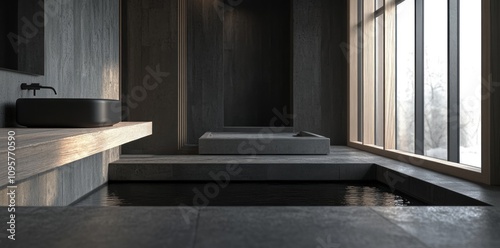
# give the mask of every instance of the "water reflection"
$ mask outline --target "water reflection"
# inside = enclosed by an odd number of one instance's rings
[[[407,197],[389,192],[388,193],[386,187],[378,186],[383,188],[378,188],[374,186],[347,186],[346,189],[344,206],[404,206],[419,205],[423,205],[422,203]]]
[[[233,182],[222,188],[214,189],[214,183],[112,183],[102,188],[78,202],[75,206],[175,206],[184,205],[191,206],[195,205],[222,206],[416,206],[425,204],[409,197],[396,192],[392,193],[389,188],[382,184],[373,182],[363,183],[321,183],[303,182],[298,183],[282,182]]]

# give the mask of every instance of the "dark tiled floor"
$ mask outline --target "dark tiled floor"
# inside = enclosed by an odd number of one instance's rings
[[[405,177],[400,187],[413,191],[426,192],[436,198],[436,189],[445,188],[491,204],[496,207],[265,207],[210,207],[202,208],[180,207],[94,207],[18,208],[16,214],[17,240],[13,242],[6,239],[6,235],[0,235],[0,247],[93,247],[288,247],[314,247],[321,248],[356,247],[500,247],[500,187],[492,187],[473,183],[409,165],[400,161],[388,159],[346,147],[333,147],[330,156],[262,156],[256,157],[234,156],[134,156],[119,161],[110,167],[110,177],[126,176],[135,179],[173,179],[177,177],[206,178],[210,170],[223,169],[220,164],[237,163],[244,167],[244,173],[238,179],[295,178],[302,180],[304,177],[334,179],[357,177],[366,172],[369,179],[382,178],[387,169]],[[6,233],[8,212],[1,210],[0,221],[4,226],[2,233]],[[369,175],[372,171],[371,164],[378,164],[374,175]],[[308,172],[311,168],[318,168],[318,174]],[[432,187],[422,186],[420,181],[426,181]],[[278,164],[281,170],[276,170]]]
[[[196,220],[198,213],[180,208],[167,208],[159,209],[143,207],[139,208],[117,208],[111,207],[101,208],[51,207],[17,208],[16,213],[16,241],[7,240],[4,234],[6,228],[2,228],[2,235],[0,239],[0,247],[20,247],[24,248],[33,247],[71,248],[86,247],[98,248],[103,247],[192,247],[195,233],[196,222],[186,222],[183,218]],[[7,223],[7,212],[2,210],[1,223]]]
[[[17,208],[17,241],[8,241],[3,234],[0,239],[0,247],[146,247],[315,247],[324,248],[343,247],[500,247],[500,209],[491,207],[407,207],[403,208],[389,207],[209,207],[205,208],[173,207],[60,207],[46,208]],[[4,210],[0,221],[5,224],[7,216]]]
[[[454,207],[442,208],[438,207],[410,208],[406,209],[396,208],[391,209],[374,207],[373,209],[382,216],[403,229],[430,247],[500,247],[500,236],[498,230],[500,223],[500,217],[498,208],[494,209],[490,207]]]
[[[397,244],[403,244],[407,247],[425,247],[418,240],[377,214],[369,208],[364,207],[348,208],[329,208],[325,207],[311,208],[207,208],[201,212],[197,232],[196,247],[319,247],[401,247]]]

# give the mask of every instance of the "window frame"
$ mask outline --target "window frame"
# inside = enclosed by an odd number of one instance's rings
[[[415,89],[416,93],[415,104],[415,153],[404,152],[396,149],[396,59],[395,49],[396,43],[396,6],[406,0],[384,0],[384,5],[376,11],[372,1],[349,0],[349,37],[350,47],[358,47],[358,49],[351,49],[349,61],[354,63],[349,63],[349,127],[348,146],[373,153],[417,166],[473,181],[488,184],[496,180],[492,178],[490,158],[490,125],[491,97],[483,97],[481,104],[481,113],[482,163],[481,168],[474,167],[458,163],[460,154],[459,147],[460,129],[449,127],[453,124],[448,121],[448,159],[453,161],[447,161],[429,157],[423,155],[424,119],[423,103],[424,99],[423,58],[424,25],[423,20],[423,8],[424,0],[415,0],[416,8],[416,25],[415,30],[416,48]],[[373,61],[375,51],[368,43],[374,44],[375,33],[370,33],[375,21],[375,17],[384,14],[384,72],[384,147],[375,146],[374,132],[373,113],[365,108],[366,103],[375,99],[366,96],[374,95],[374,72],[369,71],[371,66],[368,61]],[[448,33],[448,119],[459,120],[460,95],[459,88],[459,38],[459,0],[448,0]],[[490,0],[481,0],[482,17],[482,95],[491,94],[490,42]],[[353,33],[351,27],[357,27]],[[358,30],[361,25],[362,33]],[[363,13],[362,18],[357,15]],[[417,141],[422,143],[417,146]]]
[[[375,0],[374,24],[374,28],[375,28],[373,37],[374,47],[374,88],[374,100],[373,104],[374,110],[374,145],[379,146],[383,146],[384,139],[383,135],[384,131],[384,126],[383,122],[385,109],[384,102],[384,85],[383,80],[385,73],[385,61],[377,69],[377,66],[379,57],[380,55],[383,62],[385,58],[385,39],[385,28],[383,24],[381,30],[379,30],[380,27],[378,23],[380,17],[384,25],[384,8],[385,4],[382,0],[382,6],[377,9],[377,0]],[[381,31],[382,36],[382,40],[381,44],[379,44],[379,31]],[[380,120],[382,120],[382,124],[380,128],[379,124]],[[382,45],[382,51],[379,51],[380,46],[378,45]],[[382,76],[382,82],[379,82],[380,76]],[[381,100],[380,98],[380,94],[382,94]],[[381,140],[382,145],[379,144]],[[381,105],[379,101],[382,101]]]

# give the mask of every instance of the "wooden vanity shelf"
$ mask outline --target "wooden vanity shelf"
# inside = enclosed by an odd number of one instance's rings
[[[41,129],[35,128],[0,128],[0,157],[2,162],[0,164],[0,188],[6,186],[8,181],[7,156],[8,148],[7,144],[9,131],[15,131],[15,151],[16,173],[15,178],[17,182],[58,167],[87,157],[144,137],[148,136],[152,134],[152,122],[121,122],[110,127],[94,128],[59,128],[49,129],[45,128]]]

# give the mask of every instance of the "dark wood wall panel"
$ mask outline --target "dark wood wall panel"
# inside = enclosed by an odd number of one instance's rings
[[[346,144],[347,131],[347,61],[340,46],[347,41],[347,1],[311,0],[290,0],[292,7],[292,48],[290,52],[292,68],[293,94],[294,129],[312,131],[330,137],[333,144]],[[188,13],[188,143],[197,144],[199,138],[205,131],[222,131],[224,124],[224,76],[223,63],[223,22],[221,16],[227,16],[231,19],[231,8],[224,9],[218,8],[209,0],[189,0]],[[242,103],[241,108],[251,108],[254,103],[248,100],[248,104]],[[241,111],[237,114],[245,118],[246,113]],[[232,11],[238,11],[239,6],[234,6]],[[230,43],[226,43],[227,49],[231,48]]]
[[[222,131],[224,126],[224,105],[225,99],[231,107],[236,105],[244,111],[236,109],[233,117],[254,119],[251,112],[255,109],[265,109],[269,106],[282,104],[287,101],[285,94],[277,97],[275,93],[267,93],[287,88],[284,86],[293,80],[292,95],[288,99],[288,103],[296,115],[294,122],[295,129],[313,131],[330,137],[333,144],[345,144],[347,119],[346,114],[347,100],[346,61],[341,49],[341,44],[346,41],[346,1],[333,1],[291,0],[293,21],[291,31],[291,40],[293,44],[287,53],[280,49],[280,56],[271,57],[260,64],[253,62],[251,67],[241,73],[236,64],[228,63],[224,67],[224,16],[230,18],[241,9],[237,6],[225,9],[214,4],[213,0],[187,0],[187,143],[196,145],[200,136],[207,131]],[[123,79],[123,93],[132,95],[133,88],[141,85],[144,78],[147,74],[146,67],[160,66],[162,71],[171,73],[158,88],[147,92],[148,96],[133,109],[129,109],[127,120],[152,120],[154,124],[154,135],[124,147],[124,153],[168,154],[177,153],[178,107],[177,90],[178,54],[177,38],[178,30],[177,16],[178,10],[177,1],[127,0],[126,13],[127,20]],[[254,77],[265,78],[254,92],[247,95],[244,90],[227,88],[228,91],[241,92],[226,94],[234,97],[224,97],[224,70],[230,75],[237,71],[242,81]],[[267,65],[280,63],[288,55],[292,61],[288,64],[292,70],[287,81],[285,73],[278,73],[274,76],[265,73]],[[244,40],[244,36],[231,33],[226,41],[226,61],[237,60],[235,53],[246,51],[234,49],[235,39]],[[261,37],[274,39],[285,36],[272,33],[263,33]],[[265,3],[275,7],[274,14],[282,8],[281,4]],[[264,85],[264,82],[276,81],[283,82]],[[287,71],[284,64],[276,70]],[[270,22],[264,18],[259,25]],[[279,98],[275,103],[271,101],[273,96]],[[245,53],[249,58],[257,54]],[[261,60],[265,55],[259,55],[256,60]],[[244,25],[231,22],[227,25]],[[259,101],[251,101],[256,96]],[[282,27],[284,23],[275,24]],[[264,17],[271,13],[263,13]],[[245,119],[240,123],[248,123]],[[248,37],[257,38],[253,35]]]
[[[130,121],[153,121],[153,135],[137,141],[122,146],[122,152],[126,154],[167,154],[176,153],[178,149],[177,141],[178,137],[178,45],[178,0],[165,0],[161,1],[145,0],[124,0],[125,31],[123,35],[124,44],[123,55],[123,62],[122,98],[124,109],[124,119]]]
[[[224,126],[269,126],[274,116],[273,109],[281,111],[286,108],[290,111],[291,93],[291,33],[291,17],[290,0],[278,0],[272,1],[260,0],[244,1],[230,10],[225,12],[223,25],[224,39]],[[276,125],[286,125],[283,123],[276,123]]]
[[[323,33],[322,46],[323,50],[322,65],[326,70],[323,74],[323,82],[328,86],[323,91],[323,105],[331,106],[330,112],[322,115],[327,115],[330,119],[322,124],[322,129],[330,131],[328,135],[331,139],[333,145],[347,145],[348,93],[348,56],[345,50],[344,50],[348,41],[348,34],[347,25],[348,27],[347,1],[341,1],[323,1],[322,16],[324,25],[322,28]]]
[[[500,69],[500,48],[498,45],[500,41],[500,16],[497,14],[500,13],[500,2],[492,0],[490,3],[490,11],[491,24],[490,28],[491,36],[491,41],[490,45],[491,53],[490,52],[491,60],[491,78],[492,88],[487,91],[491,93],[490,106],[490,129],[489,127],[490,135],[490,150],[491,156],[490,160],[491,172],[491,184],[496,185],[500,185],[500,153],[498,152],[500,148],[500,124]]]
[[[187,139],[189,144],[197,144],[199,138],[207,131],[222,131],[224,119],[223,108],[224,95],[223,90],[223,82],[222,27],[221,10],[215,6],[213,0],[188,0],[188,19],[187,23],[188,27],[188,49],[187,53],[188,59],[188,114],[187,118],[188,124],[188,135]]]
[[[294,0],[293,9],[294,22],[293,27],[293,52],[294,112],[296,116],[294,124],[294,131],[306,130],[329,137],[334,145],[346,145],[347,139],[347,60],[342,50],[342,45],[347,43],[347,1],[340,1]]]
[[[323,135],[327,135],[321,128],[322,122],[325,117],[321,115],[328,106],[321,106],[321,99],[322,89],[321,78],[323,69],[321,65],[321,26],[321,1],[313,0],[295,0],[293,6],[293,69],[294,99],[294,112],[296,116],[294,123],[294,130],[298,131],[305,130],[315,132]]]

